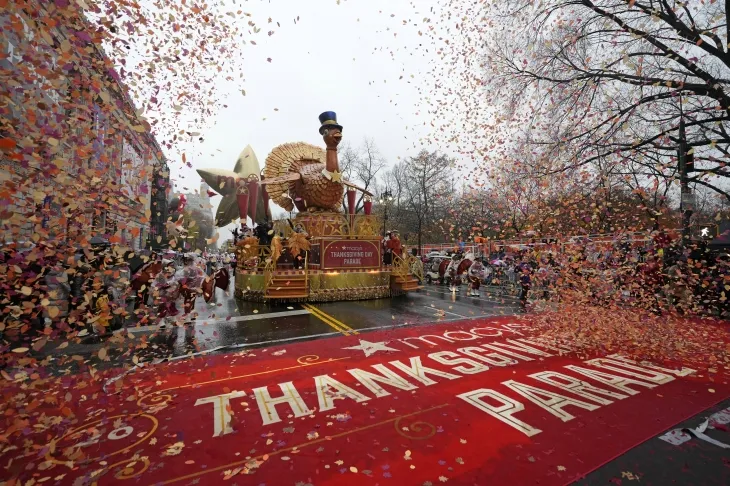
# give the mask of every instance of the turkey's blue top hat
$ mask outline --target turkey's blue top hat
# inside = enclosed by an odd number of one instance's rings
[[[331,127],[337,128],[342,132],[343,127],[337,123],[337,117],[335,112],[331,111],[326,111],[319,115],[319,120],[321,124],[319,131],[320,134],[322,134],[324,129]]]

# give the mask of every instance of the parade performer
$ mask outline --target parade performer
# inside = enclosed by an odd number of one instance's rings
[[[151,283],[155,277],[163,268],[162,260],[161,256],[153,252],[148,261],[137,270],[132,278],[130,283],[131,289],[135,297],[134,310],[138,309],[142,305],[146,305],[147,303]]]
[[[225,291],[227,291],[230,285],[230,275],[226,265],[222,265],[214,271],[211,275],[204,279],[202,286],[202,291],[204,300],[212,305],[216,305],[217,300],[216,299],[215,288],[219,288]]]
[[[205,262],[202,262],[203,268],[201,268],[201,263],[197,261],[195,254],[191,253],[186,253],[183,258],[183,267],[176,276],[180,287],[180,294],[183,298],[184,302],[183,308],[184,314],[189,314],[194,308],[197,295],[202,294],[202,284],[206,275],[203,269]]]
[[[393,255],[402,256],[402,247],[400,239],[399,239],[397,231],[391,231],[390,235],[390,239],[386,243],[386,244],[391,253],[391,260],[393,257]]]
[[[174,262],[165,258],[162,262],[162,270],[157,274],[152,283],[152,294],[154,303],[157,309],[157,315],[161,320],[160,327],[165,328],[168,319],[176,316],[179,312],[175,304],[176,301],[179,296],[179,284],[175,276],[176,272]]]
[[[237,259],[246,267],[251,267],[256,266],[258,262],[256,261],[259,255],[259,250],[260,240],[254,236],[253,231],[249,228],[245,227],[242,233],[241,239],[236,244],[237,249],[236,254]]]
[[[90,261],[93,273],[90,277],[84,284],[84,294],[91,298],[91,304],[88,311],[90,315],[87,321],[90,325],[89,331],[99,334],[105,334],[110,326],[112,321],[111,296],[111,271],[107,270],[112,266],[112,258],[103,251]]]
[[[272,239],[271,244],[271,260],[274,267],[276,267],[278,260],[282,254],[283,248],[282,240],[279,235],[275,235]]]
[[[288,239],[289,252],[290,252],[293,258],[293,265],[295,269],[301,268],[304,263],[306,252],[310,250],[310,244],[308,240],[308,235],[305,231],[302,225],[298,224],[295,228],[294,233],[292,233]]]
[[[455,254],[452,258],[452,260],[448,267],[447,272],[450,278],[450,285],[449,290],[452,292],[459,292],[461,283],[461,275],[457,271],[459,264],[460,260],[461,260],[458,254]]]
[[[520,267],[516,268],[522,273],[519,277],[520,291],[519,300],[522,311],[526,310],[526,306],[528,297],[531,287],[531,266],[525,264]]]
[[[94,328],[97,334],[105,334],[110,326],[112,321],[111,307],[110,302],[110,290],[108,286],[104,287],[102,281],[95,279],[92,285],[92,292],[96,299],[94,304],[95,316]]]
[[[478,297],[480,295],[479,292],[480,284],[484,276],[484,266],[480,260],[476,260],[469,268],[468,273],[468,277],[470,284],[470,296]]]
[[[390,266],[392,263],[392,251],[389,245],[389,243],[391,236],[391,232],[387,232],[385,237],[382,242],[383,254],[383,262],[385,266]]]

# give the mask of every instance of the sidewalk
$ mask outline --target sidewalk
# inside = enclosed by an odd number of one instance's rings
[[[104,335],[91,334],[83,329],[75,339],[66,339],[65,336],[46,342],[38,351],[32,348],[23,356],[39,360],[46,360],[46,369],[52,372],[75,372],[82,366],[92,366],[98,370],[121,366],[135,357],[141,362],[165,356],[170,347],[170,340],[175,334],[174,325],[167,324],[166,329],[161,329],[159,323],[143,326],[137,326],[138,317],[132,313],[126,320],[126,326]],[[196,299],[192,323],[206,321],[212,307],[201,298]],[[228,299],[221,289],[217,289],[217,301]],[[20,368],[5,369],[12,377]]]

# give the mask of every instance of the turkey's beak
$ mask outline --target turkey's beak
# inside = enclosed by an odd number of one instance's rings
[[[333,135],[333,136],[336,140],[340,140],[342,137],[342,133],[340,132],[338,132]]]

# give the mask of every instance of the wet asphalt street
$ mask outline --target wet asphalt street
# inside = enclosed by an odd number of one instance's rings
[[[224,353],[235,349],[271,346],[351,334],[355,332],[467,320],[515,314],[520,311],[516,296],[504,295],[496,290],[482,290],[480,297],[468,297],[465,285],[460,293],[451,293],[446,286],[430,285],[420,290],[389,299],[308,304],[276,302],[262,303],[247,302],[233,298],[233,285],[228,292],[216,288],[215,303],[207,303],[201,298],[197,299],[195,309],[184,326],[170,325],[163,329],[156,325],[126,327],[104,337],[90,335],[75,342],[61,340],[50,342],[38,352],[31,352],[38,358],[50,357],[48,369],[54,373],[74,373],[87,365],[102,369],[128,366],[134,355],[142,362],[183,357],[201,353],[211,354]],[[97,355],[102,348],[106,348],[106,360],[99,360]]]
[[[430,285],[419,291],[391,299],[307,304],[281,303],[255,303],[238,300],[218,289],[215,304],[207,304],[200,299],[196,304],[196,317],[192,326],[160,332],[155,329],[139,329],[132,332],[148,332],[156,334],[151,340],[175,356],[184,355],[194,351],[211,351],[217,348],[243,345],[247,347],[266,346],[328,337],[360,331],[407,326],[424,325],[437,322],[450,322],[504,315],[513,315],[519,311],[517,299],[512,296],[483,291],[480,297],[469,297],[465,288],[459,293],[451,293],[446,286]]]

